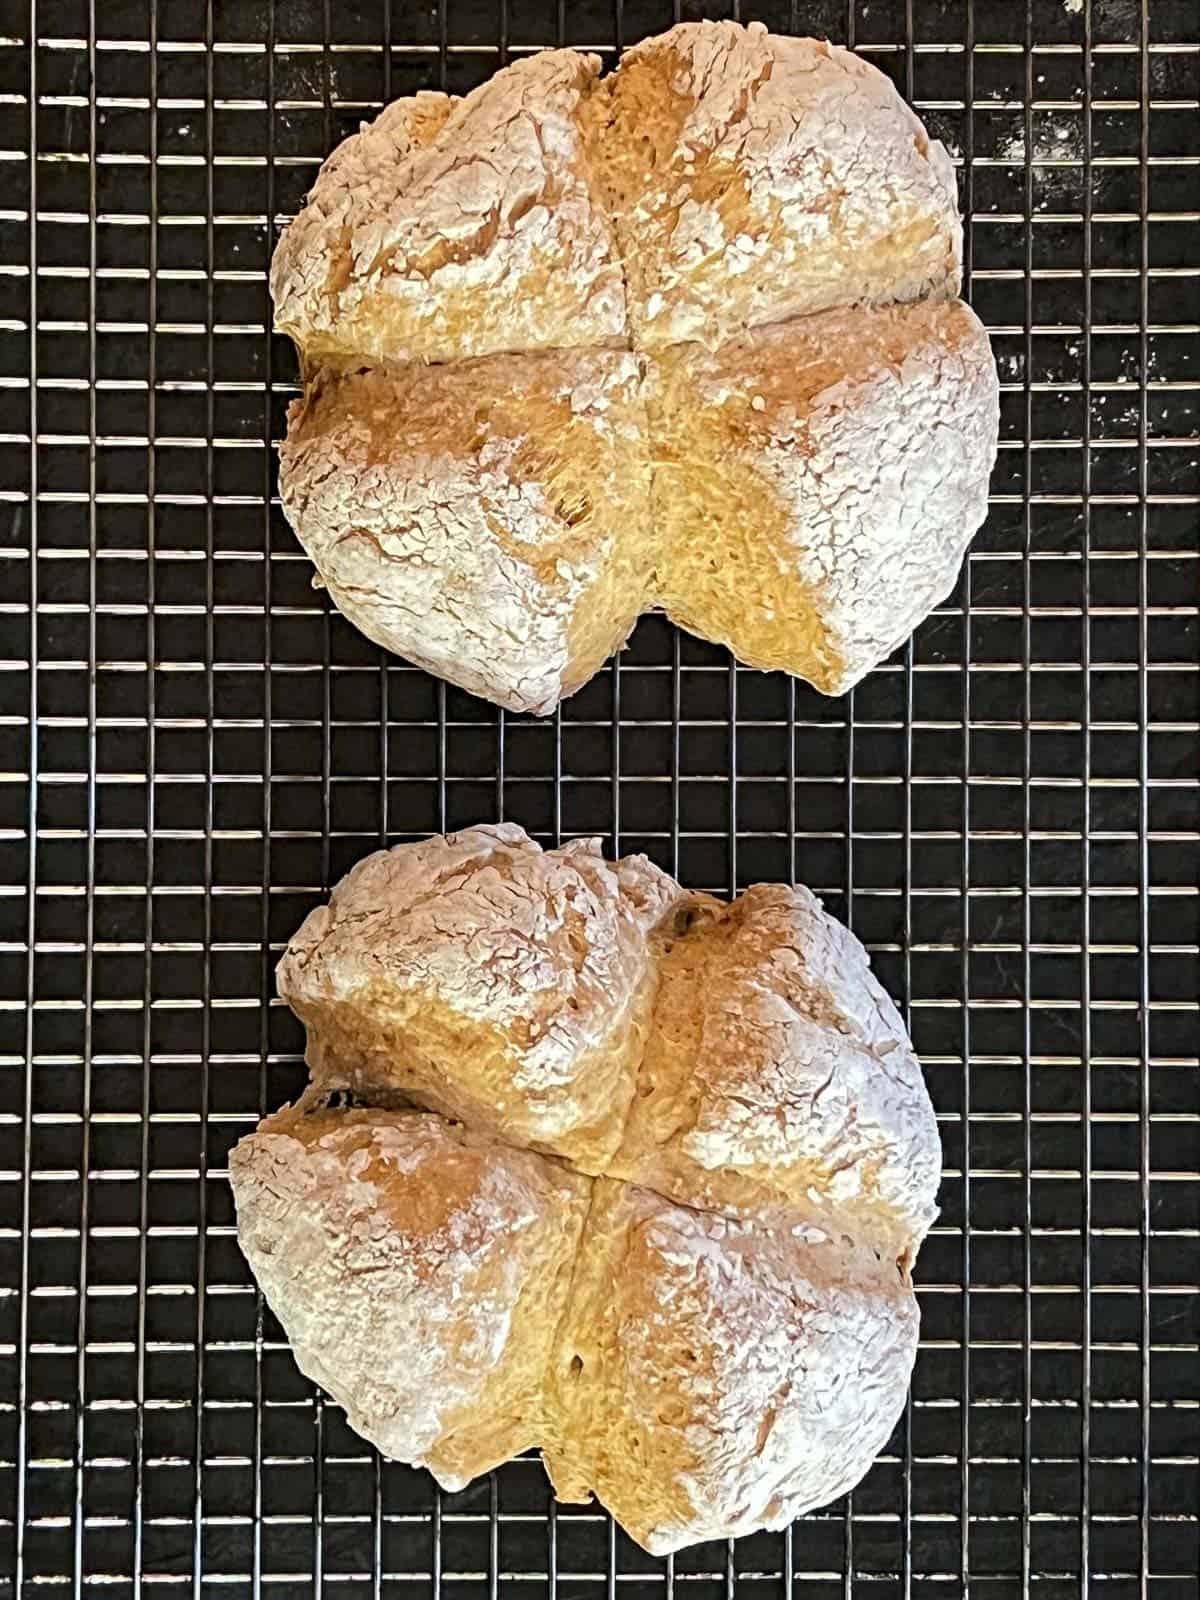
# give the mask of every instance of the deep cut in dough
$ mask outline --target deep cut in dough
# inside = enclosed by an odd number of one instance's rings
[[[432,367],[404,366],[321,374],[292,408],[281,454],[281,494],[288,517],[340,609],[374,640],[510,710],[544,714],[589,679],[646,610],[659,605],[688,630],[725,644],[748,665],[797,673],[827,693],[843,693],[882,660],[951,589],[971,535],[983,519],[999,421],[995,371],[985,329],[961,301],[834,311],[744,334],[713,351],[692,343],[638,358],[623,352],[561,351]]]
[[[660,608],[753,666],[783,669],[839,694],[875,667],[950,590],[968,542],[983,519],[998,430],[998,385],[985,331],[957,301],[962,238],[951,162],[880,71],[851,53],[819,41],[772,36],[759,24],[684,23],[631,49],[604,80],[596,57],[559,49],[517,61],[460,101],[432,93],[397,102],[333,153],[276,251],[271,278],[277,325],[299,348],[307,397],[291,410],[279,477],[284,510],[340,609],[372,639],[511,711],[547,713],[595,673],[645,610]]]
[[[598,1497],[650,1552],[785,1524],[854,1485],[885,1443],[904,1401],[918,1334],[910,1267],[934,1215],[941,1160],[934,1114],[903,1025],[856,939],[805,889],[757,885],[730,904],[687,891],[641,856],[606,864],[593,840],[544,852],[516,826],[497,824],[368,856],[306,920],[279,966],[279,991],[306,1024],[311,1085],[299,1104],[269,1118],[232,1153],[240,1243],[304,1370],[343,1403],[352,1424],[392,1457],[426,1466],[453,1489],[530,1445],[542,1448],[560,1498]]]

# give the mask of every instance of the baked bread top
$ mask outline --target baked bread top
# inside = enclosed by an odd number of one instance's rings
[[[366,857],[296,933],[277,970],[278,989],[317,1040],[310,1066],[321,1089],[347,1089],[373,1103],[412,1098],[505,1138],[570,1159],[589,1173],[603,1170],[619,1142],[636,1066],[632,1016],[649,989],[651,950],[649,932],[683,891],[642,857],[610,866],[590,840],[547,853],[513,824],[472,829]]]
[[[241,1244],[271,1305],[283,1316],[298,1366],[344,1404],[349,1422],[388,1455],[428,1468],[447,1486],[457,1487],[526,1448],[540,1426],[544,1378],[554,1330],[563,1310],[591,1191],[586,1178],[439,1117],[408,1111],[332,1109],[313,1103],[268,1117],[230,1158]]]
[[[999,418],[996,372],[986,331],[964,302],[931,299],[912,304],[834,310],[738,335],[714,351],[695,343],[661,351],[649,362],[643,390],[655,445],[651,519],[660,545],[656,599],[687,630],[723,644],[748,665],[797,673],[826,694],[843,694],[897,647],[952,588],[968,541],[986,515]]]
[[[657,1554],[700,1540],[781,1525],[855,1483],[886,1440],[903,1401],[918,1337],[911,1262],[934,1216],[941,1157],[933,1112],[903,1025],[856,940],[805,889],[757,885],[730,904],[687,891],[641,856],[606,864],[593,840],[544,852],[516,826],[498,824],[377,853],[360,863],[301,927],[279,967],[279,990],[307,1027],[310,1087],[299,1103],[266,1120],[230,1157],[241,1243],[304,1369],[344,1404],[352,1424],[391,1455],[428,1466],[451,1488],[531,1445],[542,1448],[560,1498],[600,1497],[632,1535]]]
[[[270,271],[277,330],[291,335],[309,366],[323,360],[402,359],[445,361],[500,351],[623,344],[626,324],[623,278],[608,218],[593,192],[595,181],[585,155],[580,111],[600,71],[597,56],[558,49],[519,60],[460,100],[431,92],[396,102],[325,161],[303,210],[280,240]]]
[[[294,338],[307,363],[339,358],[453,360],[499,351],[624,344],[645,349],[694,339],[715,346],[732,332],[838,305],[957,294],[962,263],[953,166],[883,73],[854,54],[818,40],[771,35],[761,23],[684,23],[631,49],[605,80],[596,55],[557,49],[519,60],[461,99],[429,92],[396,102],[325,161],[304,208],[278,246],[270,275],[278,329]]]
[[[820,40],[770,35],[761,24],[685,23],[633,47],[587,101],[594,151],[626,270],[630,333],[635,349],[697,341],[712,348],[739,331],[837,306],[955,295],[960,287],[962,238],[953,165],[881,71],[855,54]]]
[[[272,263],[277,327],[295,340],[306,379],[305,399],[291,408],[279,479],[284,509],[336,604],[375,641],[511,710],[545,714],[589,679],[648,609],[659,608],[755,667],[792,671],[828,693],[842,693],[885,657],[951,589],[964,549],[984,516],[998,429],[998,385],[985,331],[957,295],[962,241],[951,161],[880,71],[845,49],[725,22],[682,24],[631,49],[604,79],[596,57],[560,49],[520,60],[459,101],[432,93],[397,102],[330,156]]]

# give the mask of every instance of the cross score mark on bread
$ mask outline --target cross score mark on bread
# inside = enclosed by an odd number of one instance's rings
[[[902,1023],[856,940],[807,890],[759,884],[730,905],[683,888],[641,856],[606,864],[592,840],[544,852],[517,827],[501,824],[380,852],[362,861],[304,923],[279,966],[279,990],[307,1027],[311,1087],[299,1103],[267,1119],[230,1156],[241,1244],[305,1371],[344,1404],[351,1423],[389,1455],[428,1467],[451,1489],[531,1446],[541,1447],[561,1498],[598,1498],[653,1553],[787,1522],[854,1485],[887,1439],[906,1394],[918,1330],[909,1268],[933,1216],[941,1160],[934,1114]]]
[[[602,80],[596,56],[552,50],[519,61],[461,100],[432,93],[397,102],[326,161],[305,208],[281,239],[271,273],[277,326],[298,344],[307,383],[281,451],[281,494],[288,517],[340,609],[373,640],[512,710],[545,713],[585,682],[655,606],[755,666],[793,671],[831,694],[848,688],[889,653],[950,589],[969,539],[984,517],[998,425],[998,386],[986,333],[957,295],[962,241],[951,163],[884,76],[848,51],[730,23],[685,24],[636,47]]]

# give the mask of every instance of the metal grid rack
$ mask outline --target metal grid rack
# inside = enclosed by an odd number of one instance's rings
[[[1135,1596],[1195,1600],[1200,1496],[1198,850],[1197,508],[1200,504],[1200,19],[1191,0],[830,0],[743,7],[775,27],[847,41],[892,75],[961,163],[971,299],[993,331],[1005,398],[992,510],[954,595],[896,660],[833,702],[646,620],[626,654],[547,723],[502,715],[378,652],[324,605],[273,499],[274,451],[296,375],[290,349],[270,337],[265,270],[275,236],[335,141],[386,99],[425,85],[465,90],[515,52],[563,41],[614,51],[673,20],[658,0],[442,0],[4,0],[0,8],[0,582],[0,1594],[138,1592],[150,1584],[221,1595],[564,1593],[769,1597],[834,1593]],[[910,1406],[879,1463],[855,1494],[780,1534],[651,1561],[594,1512],[553,1508],[538,1465],[519,1461],[455,1497],[371,1453],[299,1375],[237,1252],[224,1171],[229,1145],[298,1083],[299,1030],[271,996],[280,944],[349,864],[380,843],[502,815],[547,840],[594,830],[714,890],[796,874],[855,926],[908,1015],[942,1122],[943,1214],[919,1261],[923,1337]]]

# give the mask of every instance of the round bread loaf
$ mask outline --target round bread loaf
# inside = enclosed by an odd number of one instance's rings
[[[636,47],[602,80],[596,57],[562,49],[519,60],[460,101],[432,93],[396,103],[333,154],[277,249],[271,275],[277,326],[297,343],[307,386],[280,456],[283,508],[338,606],[374,640],[509,710],[546,713],[593,674],[645,610],[659,608],[752,665],[787,670],[834,694],[860,680],[951,590],[966,545],[984,517],[998,427],[998,385],[985,331],[957,301],[962,241],[951,162],[879,70],[843,49],[735,23],[685,23]]]
[[[451,1489],[529,1446],[541,1447],[561,1499],[599,1498],[652,1553],[785,1523],[854,1485],[886,1441],[903,1403],[918,1337],[911,1265],[934,1214],[941,1159],[934,1115],[902,1023],[856,940],[804,889],[758,885],[730,904],[688,892],[641,856],[608,865],[590,840],[545,853],[514,825],[495,825],[380,852],[361,862],[302,926],[279,966],[279,989],[308,1030],[309,1091],[238,1144],[230,1163],[241,1245],[303,1369],[344,1404],[352,1425],[392,1457],[426,1466]]]

